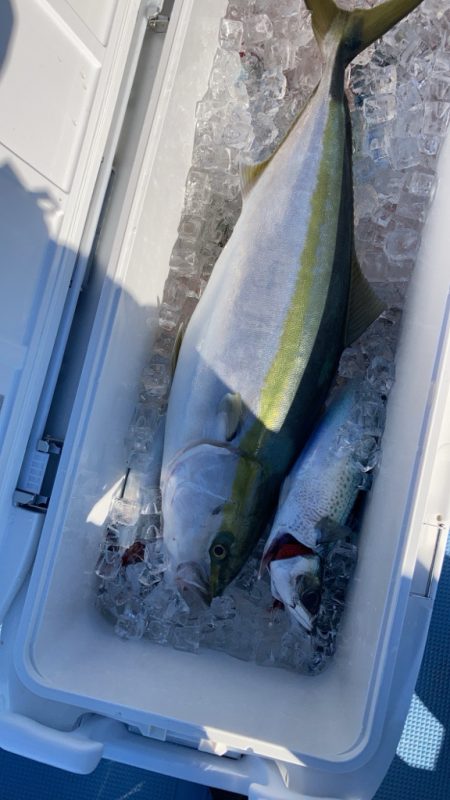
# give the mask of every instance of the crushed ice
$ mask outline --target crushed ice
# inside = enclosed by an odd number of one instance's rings
[[[354,538],[322,547],[322,595],[312,634],[291,624],[284,610],[274,606],[268,574],[258,578],[262,541],[223,596],[206,606],[195,592],[182,596],[165,578],[167,563],[161,531],[161,501],[159,483],[165,417],[178,333],[187,323],[205,287],[218,256],[230,236],[241,209],[239,161],[258,162],[273,149],[313,91],[321,76],[321,59],[304,4],[298,0],[231,0],[219,27],[219,41],[206,94],[197,104],[193,158],[186,185],[185,201],[160,308],[158,333],[152,354],[142,373],[138,402],[127,434],[128,474],[122,497],[114,498],[97,566],[99,607],[113,620],[116,634],[129,640],[145,636],[155,643],[195,652],[204,647],[220,650],[238,658],[309,673],[320,672],[333,654],[347,588],[358,557]],[[437,158],[450,116],[450,12],[437,0],[429,0],[362,54],[350,67],[348,88],[354,140],[355,240],[361,267],[388,309],[353,346],[344,351],[339,368],[339,378],[364,377],[363,399],[339,434],[335,453],[350,447],[361,472],[361,489],[367,490],[379,458],[387,397],[394,380],[394,359],[403,302],[420,242],[421,228],[434,190]],[[366,0],[340,4],[363,7],[377,4]],[[356,512],[352,524],[359,525]]]

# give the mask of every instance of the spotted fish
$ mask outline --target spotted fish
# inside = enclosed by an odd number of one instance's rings
[[[354,415],[362,397],[362,381],[352,381],[334,393],[330,403],[282,486],[278,507],[263,554],[262,568],[269,567],[273,598],[281,601],[293,618],[310,631],[320,597],[321,585],[320,574],[321,566],[317,551],[319,544],[348,536],[351,532],[345,525],[358,495],[362,479],[361,468],[357,459],[358,444],[356,440],[353,448],[339,448],[339,438]],[[361,427],[361,442],[367,435]]]
[[[315,92],[274,154],[263,163],[242,168],[243,210],[187,328],[180,349],[169,400],[161,479],[165,541],[174,574],[182,583],[193,583],[210,597],[220,594],[241,568],[272,516],[281,484],[309,436],[331,384],[341,353],[377,316],[382,309],[359,270],[354,251],[350,119],[344,91],[344,69],[354,57],[419,4],[420,0],[390,0],[369,10],[342,11],[332,0],[306,0],[324,60],[323,76]]]

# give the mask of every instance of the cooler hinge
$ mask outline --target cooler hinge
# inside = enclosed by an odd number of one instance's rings
[[[167,31],[170,19],[169,17],[161,14],[156,15],[158,16],[150,17],[148,20],[148,27],[156,33],[166,33]]]
[[[54,480],[63,445],[62,440],[47,435],[38,441],[36,447],[30,449],[27,453],[23,463],[17,487],[13,495],[13,505],[44,514],[48,507]]]
[[[128,724],[128,728],[131,733],[139,734],[145,737],[181,746],[220,757],[235,759],[241,758],[243,754],[241,751],[235,750],[222,743],[207,739],[173,732],[164,728],[146,724]]]

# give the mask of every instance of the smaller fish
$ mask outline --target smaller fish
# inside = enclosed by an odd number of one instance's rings
[[[310,631],[319,608],[321,595],[321,561],[316,551],[320,545],[350,535],[351,531],[345,525],[356,499],[361,483],[361,467],[357,459],[358,436],[355,443],[356,448],[338,446],[340,438],[357,406],[362,387],[362,381],[352,381],[337,392],[283,485],[275,518],[263,554],[261,570],[268,566],[270,571],[272,594],[306,630]],[[367,433],[361,427],[361,441],[367,441]]]

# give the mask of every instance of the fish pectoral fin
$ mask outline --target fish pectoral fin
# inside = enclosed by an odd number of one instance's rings
[[[273,152],[268,158],[261,162],[249,164],[245,163],[241,163],[240,168],[240,175],[241,191],[243,199],[245,199],[255,185],[267,166],[270,162],[274,154]]]
[[[226,393],[220,402],[218,411],[221,424],[221,433],[224,439],[230,441],[236,434],[241,422],[243,406],[240,393]]]
[[[347,318],[345,340],[345,347],[351,345],[384,310],[384,306],[373,291],[368,282],[362,273],[355,253],[353,253],[351,271],[351,282]]]
[[[353,536],[353,531],[347,526],[341,525],[328,517],[324,517],[317,523],[315,527],[317,531],[317,538],[316,545],[329,543],[352,536]]]

